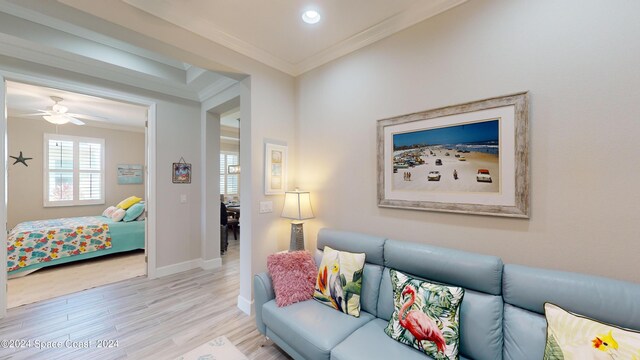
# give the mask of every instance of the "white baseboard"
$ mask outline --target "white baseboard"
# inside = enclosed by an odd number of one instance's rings
[[[222,266],[222,259],[220,258],[216,258],[207,260],[200,259],[200,267],[204,270],[209,270],[219,268]]]
[[[253,301],[250,301],[243,297],[239,295],[238,298],[238,302],[237,307],[247,315],[251,315],[252,305],[253,307]]]
[[[194,259],[183,262],[162,267],[157,268],[155,274],[156,277],[162,277],[175,274],[186,271],[194,269],[199,268],[201,263],[202,259]]]

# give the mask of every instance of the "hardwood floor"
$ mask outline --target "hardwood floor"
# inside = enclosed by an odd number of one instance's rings
[[[146,271],[145,255],[143,250],[115,254],[44,268],[25,276],[8,280],[8,291],[7,302],[9,308],[66,295],[108,284],[145,275]],[[61,279],[69,279],[74,281],[58,281]]]
[[[31,341],[30,347],[8,349],[0,347],[0,359],[173,359],[220,335],[224,335],[252,360],[291,359],[272,343],[262,347],[264,339],[256,329],[254,317],[245,315],[237,307],[239,267],[239,250],[238,241],[230,239],[228,252],[223,257],[223,267],[211,271],[194,270],[154,280],[140,277],[44,301],[9,309],[7,317],[0,321],[0,340],[22,339]],[[90,341],[90,349],[64,348],[64,342],[68,340],[80,342]],[[97,340],[113,340],[118,342],[116,348],[96,348]],[[59,341],[63,343],[63,348],[39,348],[47,341]]]

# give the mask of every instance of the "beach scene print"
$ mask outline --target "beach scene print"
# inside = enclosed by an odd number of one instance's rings
[[[500,123],[499,118],[458,125],[393,134],[393,178],[392,186],[394,190],[446,192],[500,192],[500,153],[499,135]]]

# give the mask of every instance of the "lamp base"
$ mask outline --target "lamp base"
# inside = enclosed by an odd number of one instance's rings
[[[295,251],[299,251],[304,250],[304,240],[303,227],[303,223],[291,223],[291,238],[289,252]]]

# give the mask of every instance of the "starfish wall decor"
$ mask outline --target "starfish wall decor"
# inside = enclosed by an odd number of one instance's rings
[[[16,160],[13,164],[14,165],[18,163],[22,163],[26,166],[28,167],[28,164],[25,162],[34,158],[30,158],[24,157],[22,151],[20,151],[19,157],[11,156],[10,157]]]

